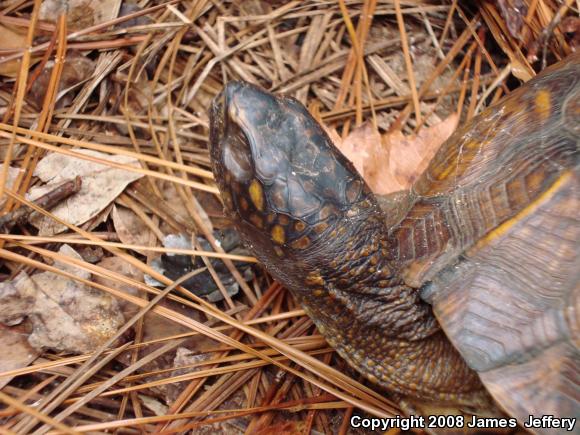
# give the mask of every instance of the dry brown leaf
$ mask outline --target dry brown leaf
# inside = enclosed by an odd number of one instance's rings
[[[7,50],[25,48],[26,44],[26,37],[27,29],[22,27],[10,26],[0,22],[0,50]],[[20,68],[20,59],[16,59],[8,62],[0,63],[0,75],[11,77],[16,77]]]
[[[149,245],[153,237],[153,233],[145,223],[130,209],[120,206],[115,205],[113,208],[112,215],[113,224],[118,236],[122,243],[137,245]],[[141,255],[145,256],[149,255],[149,251],[140,250],[138,251]]]
[[[20,331],[16,328],[7,327],[0,324],[0,347],[2,350],[2,356],[0,359],[0,373],[26,367],[38,357],[40,352],[32,347],[28,342],[28,334]],[[0,380],[0,390],[11,381],[14,377],[2,377]]]
[[[95,64],[93,61],[79,53],[72,52],[67,54],[60,79],[57,98],[57,107],[61,108],[69,105],[72,101],[72,97],[68,92],[70,88],[82,82],[90,77],[93,73],[95,69]],[[38,77],[34,82],[28,95],[32,102],[38,107],[42,107],[50,79],[52,70],[55,64],[53,59],[46,64]]]
[[[34,304],[34,298],[29,295],[22,295],[16,287],[13,282],[8,281],[0,283],[0,323],[9,326],[19,325],[24,319],[27,312],[31,309]]]
[[[395,180],[401,188],[388,190],[389,186],[379,187],[377,193],[383,194],[399,190],[407,190],[412,184],[424,171],[440,147],[451,135],[457,127],[459,117],[455,114],[452,114],[440,123],[427,128],[422,128],[418,134],[414,135],[406,136],[399,132],[395,132],[383,135],[382,139],[383,145],[389,152],[389,172]]]
[[[147,395],[139,394],[138,396],[140,401],[142,402],[144,406],[158,416],[165,415],[167,414],[169,407],[161,402],[161,401]]]
[[[44,0],[40,8],[39,19],[52,22],[56,22],[60,14],[67,13],[67,26],[70,31],[75,31],[87,28],[113,19],[118,16],[121,0],[102,0],[98,1],[88,0],[69,0],[65,2],[61,0]]]
[[[174,184],[166,184],[162,191],[164,201],[163,206],[165,209],[175,217],[179,218],[179,222],[191,222],[192,219],[189,212],[177,190]],[[200,218],[204,223],[205,227],[211,231],[213,230],[213,225],[205,210],[201,207],[194,196],[191,205],[197,212]],[[163,224],[160,227],[164,234],[169,234],[175,232],[170,226]]]
[[[458,118],[456,114],[452,114],[443,121],[431,127],[421,129],[418,134],[406,136],[400,132],[389,133],[382,136],[370,123],[366,123],[352,131],[343,141],[334,130],[326,129],[335,144],[348,159],[352,161],[354,165],[375,194],[382,195],[408,189],[416,179],[425,169],[441,145],[453,132],[457,128]]]
[[[123,191],[128,184],[142,177],[141,174],[111,167],[97,163],[56,153],[51,153],[38,164],[34,174],[47,184],[31,189],[28,195],[28,200],[33,200],[52,190],[57,184],[80,175],[82,179],[82,186],[80,191],[51,210],[51,212],[61,219],[75,225],[79,225],[98,215]],[[39,235],[43,236],[52,235],[64,231],[66,227],[46,217],[37,215],[31,219],[31,223],[39,229]],[[130,166],[138,166],[137,160],[126,156],[114,156],[90,150],[75,150],[75,152]]]
[[[212,353],[200,353],[200,349],[191,350],[190,348],[181,346],[176,349],[176,351],[173,366],[177,368],[171,372],[171,376],[178,376],[198,371],[205,367],[189,367],[188,366],[200,363],[208,360],[212,358]],[[169,403],[173,403],[179,396],[188,384],[187,380],[182,382],[174,382],[167,385],[166,400]],[[188,368],[179,368],[181,367],[186,367]]]
[[[23,271],[12,282],[20,297],[22,310],[19,314],[13,310],[13,316],[18,314],[29,318],[32,324],[32,332],[28,338],[29,345],[37,349],[49,348],[58,351],[74,353],[85,353],[93,350],[117,332],[125,321],[116,300],[107,293],[96,290],[77,281],[53,272],[43,272],[30,277]],[[91,273],[57,261],[55,267],[84,279],[90,279]],[[80,256],[68,245],[64,245],[59,250],[60,254],[80,260]],[[15,304],[18,299],[10,298]],[[2,306],[6,305],[4,300]]]
[[[143,272],[138,269],[127,261],[121,261],[116,257],[105,257],[96,265],[107,270],[118,273],[129,278],[143,283]],[[132,286],[124,284],[118,280],[112,280],[96,275],[93,279],[95,283],[100,284],[115,289],[133,296],[140,296],[139,291]],[[138,306],[123,299],[119,299],[118,304],[125,318],[128,319],[132,318],[140,309]]]
[[[5,186],[9,189],[12,189],[16,180],[18,176],[22,171],[21,169],[17,168],[9,167],[8,169],[8,173]],[[7,195],[2,195],[0,198],[0,208],[4,206],[5,201],[6,203]],[[0,168],[0,176],[2,176],[3,168],[4,167]]]

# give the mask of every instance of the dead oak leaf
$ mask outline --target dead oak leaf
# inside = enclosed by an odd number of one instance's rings
[[[118,16],[121,4],[121,0],[104,0],[100,1],[80,0],[70,0],[63,2],[60,0],[44,0],[41,5],[39,13],[41,19],[50,22],[57,22],[58,18],[61,14],[65,13],[67,17],[67,26],[70,31],[76,31],[112,20]]]
[[[51,153],[37,164],[34,175],[48,184],[32,188],[27,196],[29,200],[33,200],[53,190],[55,186],[64,181],[79,176],[83,179],[81,190],[52,209],[51,213],[63,220],[74,225],[80,225],[99,215],[126,187],[130,183],[144,176],[135,172],[113,167],[83,159],[56,153]],[[36,215],[31,219],[31,223],[38,228],[40,236],[50,236],[66,230],[65,226],[41,215]],[[104,154],[96,151],[79,149],[74,152],[98,158],[127,166],[138,166],[137,159],[125,156]]]
[[[114,205],[111,215],[114,227],[118,236],[122,243],[130,245],[138,245],[145,246],[150,245],[155,236],[152,230],[146,225],[144,221],[140,218],[130,209],[120,206]],[[137,250],[141,255],[146,256],[150,255],[151,251],[143,250]]]
[[[0,32],[1,50],[22,49],[26,48],[26,35],[27,29],[22,27],[11,26],[0,22]],[[0,76],[15,77],[17,76],[21,64],[20,59],[14,59],[14,60],[6,62],[0,64]]]
[[[117,302],[112,296],[63,275],[51,272],[38,273],[31,276],[22,271],[11,283],[18,294],[18,299],[11,293],[4,296],[11,296],[0,301],[5,312],[7,304],[14,304],[9,318],[28,317],[32,325],[32,331],[28,338],[28,343],[35,349],[47,348],[70,353],[84,353],[92,351],[116,333],[125,321]],[[55,267],[83,279],[90,279],[91,273],[76,267],[56,261]],[[69,245],[63,245],[59,251],[61,255],[81,260],[80,256]]]
[[[6,372],[26,367],[31,363],[39,356],[41,352],[30,345],[27,339],[29,335],[24,332],[20,331],[16,328],[5,326],[0,323],[0,347],[2,350],[2,356],[0,359],[0,373]],[[0,390],[13,379],[13,376],[2,376],[0,379]]]
[[[62,108],[70,105],[75,94],[70,91],[74,88],[79,89],[78,85],[91,77],[95,70],[95,62],[79,53],[73,51],[68,53],[63,66],[58,87],[57,103],[57,107]],[[41,108],[46,96],[53,69],[56,63],[50,59],[44,66],[39,76],[33,83],[26,97],[37,106],[36,107]]]
[[[457,128],[458,118],[457,114],[452,114],[441,122],[430,127],[421,129],[418,134],[406,135],[399,131],[381,135],[370,123],[366,123],[352,131],[345,139],[341,139],[335,131],[327,128],[327,132],[339,150],[351,161],[375,194],[384,195],[394,192],[409,189],[413,183],[427,167],[432,158],[443,143],[453,132]]]

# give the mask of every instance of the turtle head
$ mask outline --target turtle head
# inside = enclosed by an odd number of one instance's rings
[[[276,96],[256,86],[241,82],[230,82],[214,100],[210,115],[210,140],[213,171],[223,199],[225,210],[255,254],[266,266],[271,273],[289,287],[305,288],[303,282],[296,283],[295,274],[303,278],[304,270],[318,270],[330,263],[333,257],[344,257],[347,242],[352,247],[366,243],[364,239],[356,241],[359,225],[366,225],[367,217],[380,214],[374,195],[352,165],[334,146],[324,130],[301,103],[290,97]],[[282,261],[295,264],[285,271],[280,270],[279,265]],[[293,271],[294,266],[301,272]]]

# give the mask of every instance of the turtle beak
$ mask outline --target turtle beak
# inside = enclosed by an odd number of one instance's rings
[[[233,81],[226,84],[222,91],[213,99],[210,111],[210,146],[211,146],[220,142],[220,138],[226,133],[232,121],[231,117],[235,104],[236,98],[244,84],[236,81]]]

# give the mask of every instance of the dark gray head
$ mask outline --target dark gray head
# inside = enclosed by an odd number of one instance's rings
[[[266,264],[278,263],[277,257],[283,257],[291,261],[308,262],[319,267],[344,248],[347,238],[352,238],[357,218],[366,219],[367,215],[377,209],[374,197],[351,163],[336,149],[323,129],[302,104],[290,97],[276,96],[256,86],[241,82],[230,82],[214,100],[210,116],[210,139],[213,170],[222,195],[226,211],[261,261]],[[339,228],[349,229],[348,234]]]

